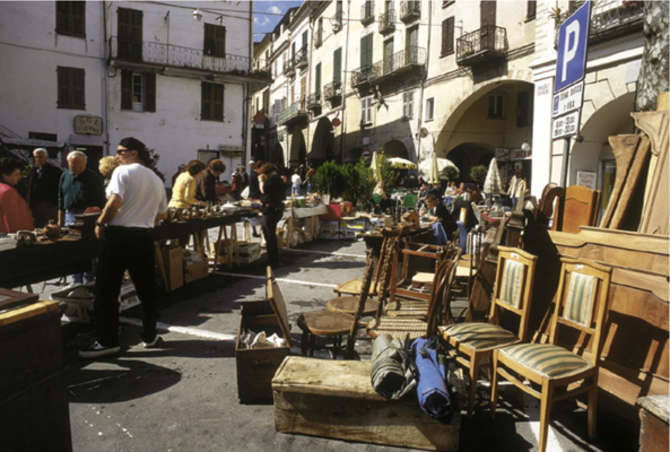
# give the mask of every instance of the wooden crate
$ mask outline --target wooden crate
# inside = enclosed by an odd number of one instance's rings
[[[290,351],[290,331],[285,303],[279,287],[272,276],[271,269],[267,266],[266,299],[254,302],[243,303],[239,328],[236,340],[235,351],[237,374],[238,396],[241,403],[260,402],[272,402],[272,391],[271,382],[276,370]],[[242,348],[241,335],[245,329],[250,329],[257,333],[264,330],[267,336],[275,333],[288,340],[288,345],[283,347],[256,349]]]
[[[345,440],[423,449],[428,450],[457,451],[459,446],[460,414],[455,414],[452,424],[442,424],[425,415],[418,406],[415,398],[410,396],[400,401],[387,401],[376,393],[370,383],[371,361],[331,361],[292,356],[286,358],[277,371],[272,381],[274,404],[275,427],[278,432],[305,434]]]

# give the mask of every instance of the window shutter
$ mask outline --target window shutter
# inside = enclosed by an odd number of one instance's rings
[[[315,75],[315,94],[320,97],[321,91],[321,63],[316,64]]]
[[[337,84],[341,83],[341,48],[338,48],[334,53],[334,68],[333,81],[336,85]]]
[[[132,110],[132,101],[131,97],[132,89],[132,75],[131,71],[127,70],[121,70],[121,110]]]
[[[442,41],[441,56],[445,56],[454,52],[454,18],[453,16],[446,19],[442,23]]]
[[[156,74],[151,72],[151,73],[144,73],[145,94],[144,111],[149,112],[156,112]]]
[[[57,102],[58,108],[66,107],[68,96],[68,86],[66,73],[63,67],[57,67],[57,83],[58,87]]]
[[[74,69],[72,74],[73,90],[74,95],[73,100],[74,107],[85,109],[85,73],[84,69]]]
[[[215,95],[214,102],[215,109],[214,114],[214,119],[221,121],[223,121],[224,117],[223,111],[224,99],[224,85],[214,85],[215,89],[214,90]]]
[[[214,34],[213,25],[205,23],[204,26],[204,51],[205,55],[209,56],[213,55],[214,51]]]
[[[201,119],[209,119],[210,104],[209,103],[209,84],[202,82],[201,87]]]
[[[85,36],[85,2],[74,2],[72,5],[72,21],[73,19],[72,27],[72,31],[76,34],[80,36]]]
[[[67,17],[68,19],[67,10],[67,4],[64,2],[55,2],[56,6],[56,33],[64,33],[68,29],[67,24]]]
[[[361,70],[364,70],[366,66],[367,62],[367,40],[368,36],[365,36],[361,38],[360,45],[360,66]]]
[[[529,0],[527,4],[527,19],[534,19],[536,16],[537,1],[535,0]]]

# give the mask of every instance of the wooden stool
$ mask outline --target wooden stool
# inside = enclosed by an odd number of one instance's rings
[[[303,331],[301,343],[301,349],[304,356],[309,349],[309,356],[313,356],[315,341],[315,336],[321,336],[327,338],[333,338],[334,342],[332,352],[332,357],[335,358],[338,351],[341,351],[341,341],[342,335],[347,335],[351,330],[354,320],[353,316],[342,312],[320,311],[302,313],[298,320],[298,325]]]
[[[328,301],[326,305],[327,310],[331,312],[339,312],[351,315],[355,315],[359,301],[359,296],[344,296],[342,297],[337,297]],[[378,301],[367,299],[360,315],[372,315],[377,311],[378,305]]]

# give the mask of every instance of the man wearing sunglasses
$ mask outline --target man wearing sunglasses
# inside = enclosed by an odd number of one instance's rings
[[[121,140],[117,150],[117,155],[121,163],[113,172],[106,190],[107,201],[101,214],[96,223],[95,236],[103,242],[96,278],[95,323],[97,339],[86,350],[80,350],[79,355],[84,358],[95,358],[115,354],[120,351],[118,332],[119,314],[118,299],[124,271],[128,269],[143,307],[143,330],[142,339],[145,347],[155,346],[159,339],[156,330],[157,315],[155,277],[155,259],[152,234],[153,227],[167,209],[167,201],[163,182],[147,165],[149,161],[149,153],[142,141],[129,137]]]

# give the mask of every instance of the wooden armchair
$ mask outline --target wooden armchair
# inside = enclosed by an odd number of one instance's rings
[[[493,288],[491,308],[488,322],[469,322],[454,324],[441,328],[444,340],[451,346],[448,352],[458,363],[469,369],[470,383],[468,399],[468,415],[471,414],[480,369],[483,364],[489,364],[494,349],[526,340],[529,309],[532,292],[537,257],[519,249],[499,246],[495,283]],[[519,326],[516,332],[510,331],[499,325],[501,308],[519,316]]]
[[[493,376],[491,390],[492,413],[495,415],[498,374],[524,391],[540,400],[540,431],[538,452],[544,452],[546,447],[548,423],[551,405],[556,401],[586,393],[588,398],[588,434],[591,439],[596,437],[597,387],[598,362],[601,348],[601,333],[608,297],[611,274],[611,268],[588,261],[563,258],[559,284],[552,318],[549,344],[517,344],[495,350],[493,357]],[[568,327],[580,333],[571,351],[558,345],[558,327]],[[581,354],[590,341],[590,357],[586,358]],[[530,381],[532,385],[526,386],[524,380]]]

